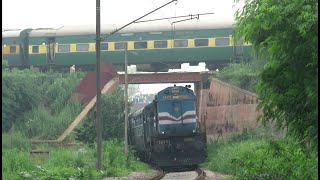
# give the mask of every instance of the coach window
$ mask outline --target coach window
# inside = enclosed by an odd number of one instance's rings
[[[16,46],[10,46],[10,52],[11,54],[16,53]]]
[[[76,49],[76,51],[88,51],[89,49],[89,44],[77,44]]]
[[[39,46],[32,46],[32,53],[39,53]]]
[[[108,50],[108,43],[101,43],[100,48],[102,50]]]
[[[70,45],[58,45],[58,52],[70,52]]]
[[[115,43],[115,48],[116,50],[125,49],[127,48],[127,42],[117,42],[119,43]]]
[[[208,39],[195,39],[195,44],[196,48],[198,46],[208,46]]]
[[[216,38],[215,41],[216,46],[229,46],[230,42],[230,39],[228,38]]]
[[[188,40],[174,40],[174,47],[187,47],[188,45]]]
[[[167,41],[154,41],[154,48],[167,48]]]
[[[134,49],[143,49],[147,48],[147,42],[145,41],[143,42],[134,42]]]

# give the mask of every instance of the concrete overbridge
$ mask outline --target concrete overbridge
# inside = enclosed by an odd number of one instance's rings
[[[161,83],[196,83],[201,81],[201,73],[199,72],[178,72],[176,73],[146,73],[132,74],[128,74],[128,84],[142,84]],[[125,74],[119,74],[119,83],[121,84],[125,84]]]

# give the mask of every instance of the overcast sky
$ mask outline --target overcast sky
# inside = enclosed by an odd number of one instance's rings
[[[2,0],[2,28],[36,28],[47,27],[58,28],[67,25],[76,25],[95,24],[96,20],[96,0]],[[146,17],[145,19],[150,19],[185,15],[211,12],[216,13],[213,15],[203,16],[199,18],[208,18],[213,20],[218,19],[233,19],[235,10],[239,5],[234,6],[233,0],[178,0],[177,4],[173,3]],[[101,24],[125,24],[171,1],[172,0],[101,0]]]

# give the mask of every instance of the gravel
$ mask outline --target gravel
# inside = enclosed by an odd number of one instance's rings
[[[109,177],[102,179],[105,180],[147,180],[157,175],[158,171],[154,170],[150,170],[152,171],[146,173],[144,172],[134,172],[130,173],[128,177]]]
[[[147,180],[157,175],[158,171],[154,170],[151,170],[151,171],[147,173],[143,172],[134,172],[130,173],[128,177],[109,177],[102,179],[105,180]],[[223,180],[223,178],[231,177],[229,176],[231,175],[226,175],[214,172],[208,170],[204,170],[206,174],[206,180]],[[177,176],[177,180],[182,178],[178,178]]]

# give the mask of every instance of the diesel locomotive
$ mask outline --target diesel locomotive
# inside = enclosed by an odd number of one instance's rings
[[[200,127],[201,125],[196,115],[196,97],[193,90],[187,87],[177,86],[167,87],[156,94],[153,102],[131,114],[130,114],[128,122],[128,141],[129,145],[136,153],[139,158],[146,162],[154,164],[161,167],[192,167],[204,162],[207,156],[206,137],[205,132],[202,132]]]
[[[205,62],[208,69],[213,70],[234,61],[247,60],[251,59],[251,45],[243,42],[234,40],[233,21],[224,21],[202,20],[200,19],[195,21],[188,21],[175,24],[171,24],[167,22],[159,22],[141,23],[133,24],[101,41],[101,58],[109,61],[120,70],[124,70],[124,49],[128,49],[128,61],[129,65],[136,65],[138,71],[161,72],[166,72],[170,69],[176,69],[180,68],[182,63],[190,63],[190,65],[196,65],[200,62]],[[76,65],[77,69],[90,68],[94,69],[96,61],[96,51],[95,46],[96,30],[94,25],[80,25],[78,26],[65,26],[58,28],[45,28],[31,29],[7,30],[2,32],[2,59],[7,60],[10,67],[16,67],[27,68],[31,66],[42,68],[42,67],[63,68],[68,69],[71,65]],[[103,37],[122,25],[109,25],[101,24],[101,37]]]

